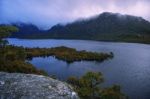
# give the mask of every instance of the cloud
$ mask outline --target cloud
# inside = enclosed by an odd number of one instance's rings
[[[73,21],[80,18],[85,18],[99,14],[103,12],[112,12],[117,13],[128,14],[138,16],[140,16],[148,20],[150,20],[150,0],[0,0],[0,24],[5,23],[9,23],[22,22],[35,24],[39,26],[40,27],[49,27],[58,23],[65,23]]]

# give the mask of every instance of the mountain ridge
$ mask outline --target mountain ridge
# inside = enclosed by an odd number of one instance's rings
[[[149,22],[141,17],[137,17],[129,15],[122,15],[117,13],[110,13],[106,12],[91,18],[87,20],[85,19],[86,20],[75,21],[75,22],[64,25],[59,25],[59,24],[52,27],[52,28],[48,30],[49,32],[47,35],[47,37],[65,39],[83,39],[94,40],[113,41],[119,41],[140,42],[144,42],[144,43],[148,41],[149,44],[150,40],[148,40],[150,37],[150,22]]]
[[[12,37],[25,38],[32,38],[36,39],[39,38],[44,38],[49,39],[47,38],[60,39],[80,39],[95,40],[114,41],[141,42],[146,42],[150,43],[150,39],[149,41],[150,35],[150,22],[146,20],[141,17],[134,16],[130,15],[123,15],[119,13],[115,13],[105,12],[95,16],[91,17],[91,18],[74,21],[74,22],[63,25],[59,24],[55,25],[49,29],[47,30],[42,30],[40,29],[36,26],[32,24],[24,24],[21,26],[14,24],[13,25],[18,27],[20,31],[18,32],[20,33],[14,33]]]

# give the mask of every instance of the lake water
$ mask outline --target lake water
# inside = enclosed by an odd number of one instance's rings
[[[67,64],[66,62],[58,60],[52,57],[42,58],[43,57],[33,58],[32,62],[31,60],[30,62],[38,68],[40,69],[44,69],[46,71],[51,75],[56,75],[56,77],[62,80],[64,80],[71,76],[75,76],[79,77],[86,73],[88,71],[93,71],[102,72],[103,75],[105,79],[105,84],[104,82],[103,86],[110,86],[114,84],[117,84],[121,86],[123,92],[124,92],[132,99],[150,99],[150,45],[133,43],[123,43],[103,42],[96,41],[76,40],[58,40],[50,39],[38,40],[18,39],[8,39],[10,43],[18,46],[31,47],[42,47],[40,48],[47,47],[45,48],[60,46],[65,46],[75,48],[78,50],[83,50],[101,52],[113,52],[114,54],[114,58],[110,60],[107,60],[101,63],[95,62],[86,62],[88,61],[75,62],[71,64]]]

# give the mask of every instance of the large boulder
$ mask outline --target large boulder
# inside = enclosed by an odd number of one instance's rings
[[[77,94],[73,91],[71,86],[67,84],[67,83],[52,79],[52,78],[39,75],[28,74],[14,73],[10,73],[0,72],[0,99],[78,99],[78,98]]]

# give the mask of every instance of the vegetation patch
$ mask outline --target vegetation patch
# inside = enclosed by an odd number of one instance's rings
[[[74,88],[78,94],[81,98],[82,99],[127,99],[128,97],[121,92],[120,86],[116,85],[111,86],[113,87],[105,88],[101,88],[101,85],[104,81],[104,79],[101,73],[99,72],[87,72],[84,76],[80,78],[72,77],[68,78],[68,81],[67,82],[71,84]]]
[[[0,48],[0,71],[9,72],[11,73],[16,72],[22,73],[33,74],[47,75],[47,73],[42,70],[37,69],[31,64],[27,62],[26,61],[26,53],[23,47],[7,46],[4,47],[6,48]]]
[[[109,54],[105,53],[90,52],[84,51],[86,50],[78,51],[77,50],[73,48],[69,48],[64,46],[59,46],[61,47],[49,48],[27,48],[25,49],[27,54],[27,58],[30,59],[32,59],[32,57],[48,56],[53,56],[58,59],[61,60],[68,62],[66,63],[71,63],[77,61],[94,61],[101,62],[107,59],[113,58],[113,54],[111,51]]]

